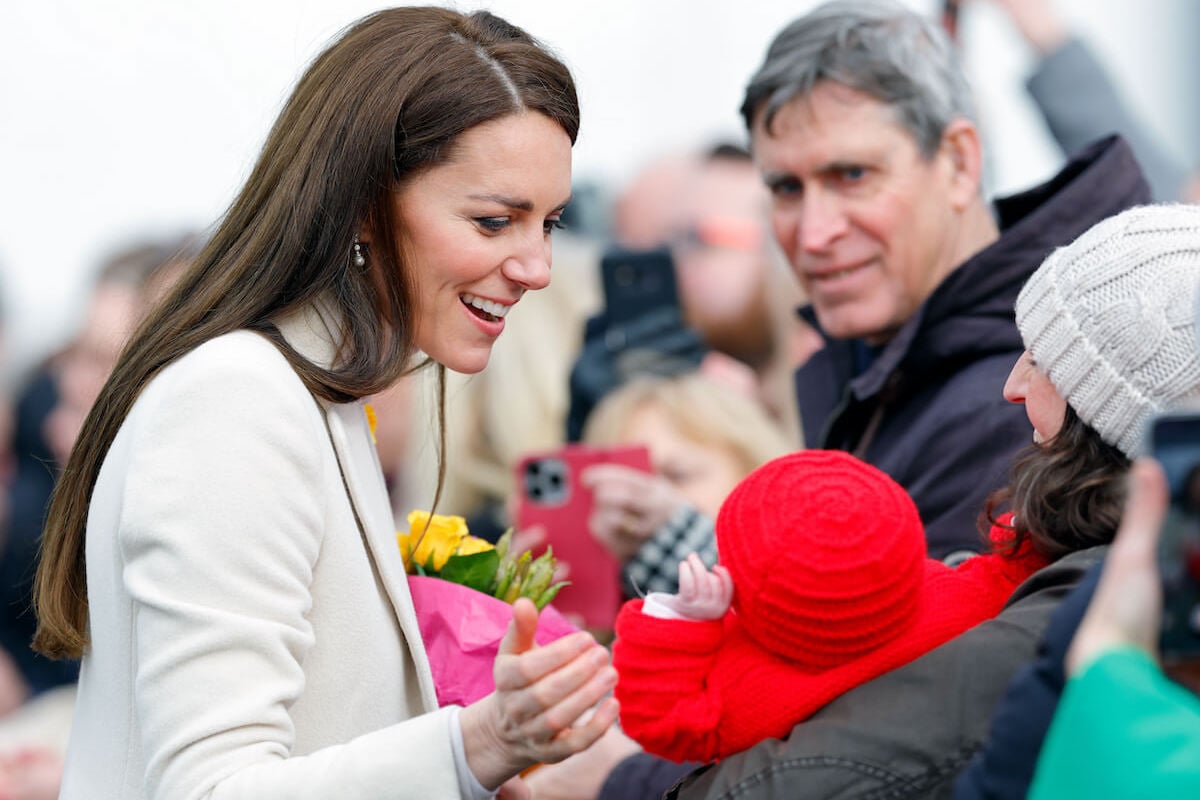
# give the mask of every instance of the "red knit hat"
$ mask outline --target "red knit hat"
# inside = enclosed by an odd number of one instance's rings
[[[885,474],[845,453],[810,450],[776,459],[747,476],[728,497],[717,518],[718,550],[734,582],[734,609],[721,620],[688,623],[643,614],[641,599],[628,602],[617,617],[613,661],[621,676],[615,691],[625,731],[651,752],[674,759],[709,761],[744,750],[766,737],[784,737],[793,726],[850,689],[909,662],[998,613],[1015,587],[1046,563],[1026,540],[1012,556],[981,555],[953,569],[924,555],[926,546],[917,510],[902,488]],[[991,531],[992,544],[1005,545],[1013,536],[1004,518]]]
[[[741,625],[763,648],[813,671],[832,667],[878,648],[912,630],[922,610],[926,544],[919,514],[908,494],[885,473],[844,452],[809,450],[777,458],[754,471],[737,486],[722,505],[715,525],[721,563],[729,569],[736,589],[734,601]]]

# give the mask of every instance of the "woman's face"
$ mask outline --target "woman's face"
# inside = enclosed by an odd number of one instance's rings
[[[644,444],[649,450],[652,465],[657,473],[664,478],[699,511],[714,518],[724,499],[747,473],[740,461],[732,451],[724,447],[694,441],[683,434],[663,410],[653,405],[645,405],[631,416],[624,432],[626,442]]]
[[[571,192],[571,141],[562,127],[541,113],[530,112],[507,116],[469,129],[457,139],[454,158],[421,174],[395,194],[394,208],[404,258],[415,278],[417,309],[416,344],[427,356],[459,373],[476,373],[485,367],[493,344],[504,328],[504,318],[527,290],[544,288],[550,281],[551,237]]]
[[[1026,350],[1013,367],[1003,389],[1004,399],[1014,403],[1023,403],[1028,417],[1034,428],[1034,443],[1046,442],[1060,431],[1064,422],[1067,404],[1049,379],[1036,365],[1030,352]]]

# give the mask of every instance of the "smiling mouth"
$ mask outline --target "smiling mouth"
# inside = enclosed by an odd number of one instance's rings
[[[816,282],[831,281],[846,277],[853,274],[867,266],[865,263],[830,272],[817,274],[815,273],[811,274],[811,280]]]
[[[490,322],[496,322],[502,320],[507,314],[511,307],[469,294],[460,294],[460,300],[470,311],[481,319]]]

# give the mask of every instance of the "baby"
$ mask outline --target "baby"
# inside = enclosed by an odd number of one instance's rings
[[[678,595],[656,594],[625,604],[617,618],[614,663],[620,676],[616,690],[624,730],[650,752],[675,760],[712,761],[750,747],[765,738],[785,736],[792,727],[847,690],[910,661],[998,613],[1015,587],[1045,563],[1027,544],[1010,555],[991,554],[973,557],[955,569],[926,557],[925,537],[917,510],[905,491],[883,472],[843,452],[810,450],[777,458],[754,471],[735,488],[720,509],[715,527],[721,563],[710,573],[695,556],[681,563]],[[990,535],[1000,551],[1011,536],[1008,529],[997,525]]]

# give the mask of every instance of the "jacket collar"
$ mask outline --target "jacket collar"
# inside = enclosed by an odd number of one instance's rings
[[[373,566],[393,608],[398,623],[411,653],[426,711],[438,708],[432,674],[421,635],[396,537],[395,523],[381,465],[365,413],[366,398],[346,403],[333,403],[316,397],[325,414],[329,435],[348,495]],[[326,369],[335,364],[342,340],[340,314],[332,303],[323,297],[278,319],[277,326],[286,341],[300,356]]]
[[[341,315],[333,303],[324,294],[304,306],[280,316],[275,322],[287,343],[302,357],[321,368],[330,369],[335,363],[342,338],[341,329]]]

